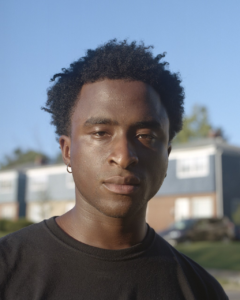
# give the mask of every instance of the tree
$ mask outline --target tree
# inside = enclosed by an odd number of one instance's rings
[[[203,106],[194,105],[191,115],[190,116],[186,116],[183,121],[183,128],[177,135],[172,142],[177,143],[185,143],[194,140],[206,138],[210,138],[221,137],[224,139],[227,139],[224,137],[223,130],[220,128],[214,128],[210,123],[207,108]]]
[[[4,157],[4,161],[0,163],[0,169],[7,169],[14,168],[18,166],[25,165],[30,163],[38,165],[45,164],[49,162],[49,157],[43,153],[32,150],[23,151],[22,149],[18,148],[16,148],[11,155],[7,155]]]

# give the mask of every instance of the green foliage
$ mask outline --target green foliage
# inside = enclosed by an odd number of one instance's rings
[[[240,204],[238,204],[237,208],[232,215],[232,219],[234,223],[234,224],[239,225],[240,225]]]
[[[200,242],[196,243],[186,244],[181,244],[177,245],[176,249],[189,257],[205,268],[214,269],[222,269],[240,271],[240,242],[232,242],[228,243],[218,242]]]
[[[210,124],[208,112],[206,107],[202,106],[195,105],[193,108],[192,113],[188,116],[185,117],[183,121],[183,129],[179,132],[175,138],[174,137],[173,143],[184,143],[188,142],[192,140],[201,139],[209,137],[223,136],[222,130],[220,128],[216,129],[213,129],[213,126]]]
[[[4,232],[8,233],[13,232],[21,229],[34,223],[23,218],[20,219],[15,221],[14,221],[6,219],[0,219],[0,230],[3,234]]]
[[[29,163],[42,164],[47,163],[49,160],[49,158],[44,154],[43,153],[32,150],[30,150],[24,151],[19,148],[16,148],[11,155],[6,155],[4,159],[4,162],[0,163],[0,168],[3,169],[8,169],[12,168]]]

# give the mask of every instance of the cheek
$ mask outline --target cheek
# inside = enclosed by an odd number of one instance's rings
[[[92,145],[92,144],[86,141],[82,140],[74,144],[71,148],[71,162],[73,173],[74,178],[76,183],[83,184],[81,183],[87,184],[95,179],[99,177],[101,168],[104,158],[102,154],[101,149],[100,150]]]
[[[151,193],[155,194],[156,193],[157,193],[162,184],[166,174],[168,165],[168,153],[167,151],[163,151],[152,156],[151,163],[151,167],[147,166],[145,167],[149,170],[148,174],[148,178],[149,186],[151,185]]]
[[[160,157],[158,161],[158,170],[159,176],[163,177],[164,180],[167,171],[168,165],[168,152],[166,151],[164,151]]]
[[[163,173],[165,174],[168,164],[168,152],[165,146],[163,145],[151,153],[151,155],[150,156],[148,152],[148,158],[145,158],[146,165],[145,166],[146,168],[151,165],[151,172],[153,176],[161,176],[162,172]]]
[[[83,179],[79,177],[84,177],[81,175],[88,175],[85,173],[88,173],[91,169],[91,165],[92,160],[89,159],[89,156],[91,156],[90,150],[85,147],[84,148],[84,143],[76,143],[76,142],[72,145],[71,146],[71,163],[73,174],[76,183],[77,182],[78,182],[80,178],[81,180]]]

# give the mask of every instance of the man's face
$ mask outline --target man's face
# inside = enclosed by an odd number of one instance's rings
[[[73,175],[76,186],[77,205],[80,200],[86,202],[89,208],[102,213],[107,216],[121,218],[133,215],[140,210],[146,208],[147,203],[158,191],[164,179],[168,163],[168,155],[170,151],[169,138],[169,120],[165,109],[161,103],[160,97],[151,86],[139,81],[111,80],[107,79],[93,83],[85,84],[81,89],[71,121],[71,131],[70,158]]]

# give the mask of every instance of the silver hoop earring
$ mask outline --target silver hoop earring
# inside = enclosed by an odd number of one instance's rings
[[[69,171],[69,167],[72,168],[69,166],[70,164],[69,162],[67,165],[67,171],[68,173],[72,173],[72,169],[71,171]]]

